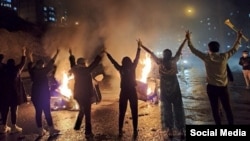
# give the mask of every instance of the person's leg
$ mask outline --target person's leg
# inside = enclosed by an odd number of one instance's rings
[[[208,84],[207,87],[207,92],[211,107],[213,115],[214,120],[216,125],[220,125],[221,123],[221,121],[219,113],[219,104],[218,106],[219,99],[218,95],[219,93],[218,88],[217,86],[213,86]]]
[[[249,87],[248,74],[248,70],[242,70],[244,78],[246,85],[246,87]]]
[[[42,107],[40,103],[33,102],[33,103],[35,110],[35,116],[36,124],[38,128],[42,128]]]
[[[227,87],[223,87],[222,89],[221,87],[221,92],[219,93],[219,97],[222,105],[225,111],[227,117],[228,123],[229,125],[233,125],[234,124],[234,120],[232,111],[231,107],[229,94],[228,89]]]
[[[49,127],[53,127],[54,125],[53,126],[53,121],[51,113],[50,100],[49,99],[45,101],[43,101],[42,111],[43,110],[46,121]]]
[[[9,110],[9,106],[5,104],[3,104],[2,107],[1,115],[2,117],[2,123],[0,131],[0,133],[6,133],[10,131],[11,129],[11,128],[7,126],[7,122]]]
[[[2,119],[2,123],[3,125],[7,125],[7,122],[9,110],[9,106],[5,105],[3,105],[1,113]]]
[[[50,99],[45,99],[47,100],[44,100],[42,105],[42,109],[44,113],[46,121],[49,127],[49,132],[50,136],[52,136],[59,133],[61,131],[57,129],[54,127],[52,116],[51,114]]]
[[[181,97],[177,97],[173,102],[173,109],[174,113],[175,117],[174,115],[175,120],[175,124],[177,128],[177,129],[182,130],[185,128],[185,116],[184,111],[183,102]]]
[[[22,128],[21,128],[16,125],[17,119],[17,115],[18,105],[13,105],[10,107],[11,113],[11,117],[12,127],[11,128],[12,132],[22,132]]]
[[[79,106],[79,110],[76,121],[75,120],[74,130],[80,130],[80,129],[84,115],[84,108],[83,103],[79,100],[77,100],[77,102]]]
[[[246,74],[247,72],[247,85],[248,87],[246,88],[250,89],[250,70],[247,70]]]
[[[161,80],[160,85],[161,92],[160,96],[161,104],[161,117],[162,129],[164,130],[171,129],[171,131],[174,127],[173,115],[172,106],[172,102],[169,96],[170,95],[166,95],[169,93],[169,89],[170,89],[166,82],[163,80]]]
[[[11,121],[13,125],[16,125],[17,119],[17,112],[18,106],[16,105],[14,105],[10,107],[11,115]]]
[[[119,106],[119,133],[120,137],[122,135],[122,131],[124,122],[125,115],[127,107],[127,102],[128,100],[126,96],[124,95],[127,95],[123,92],[120,93]]]
[[[138,101],[136,91],[137,90],[133,89],[130,94],[131,94],[130,98],[129,99],[130,107],[132,115],[133,123],[134,137],[137,137],[138,133],[137,129],[138,127]]]
[[[91,117],[91,105],[90,101],[85,101],[84,107],[85,121],[85,135],[89,136],[90,134],[90,137],[93,133],[92,132]]]

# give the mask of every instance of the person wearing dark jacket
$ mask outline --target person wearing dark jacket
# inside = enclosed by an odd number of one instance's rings
[[[108,52],[107,55],[108,58],[117,70],[119,71],[121,80],[120,83],[120,89],[119,108],[119,136],[121,137],[123,134],[123,130],[122,132],[124,122],[125,112],[126,114],[127,104],[129,100],[132,116],[133,122],[133,137],[136,138],[138,134],[138,128],[137,130],[138,122],[138,99],[136,89],[136,68],[139,60],[140,54],[140,41],[138,41],[138,46],[136,56],[133,62],[132,61],[129,57],[124,57],[122,60],[122,65],[119,65]]]
[[[54,126],[51,113],[50,102],[50,98],[51,96],[49,88],[48,75],[54,68],[54,63],[57,56],[58,56],[59,51],[58,49],[56,53],[53,57],[48,63],[45,67],[45,62],[42,60],[38,60],[35,64],[33,63],[32,54],[30,54],[30,58],[31,62],[29,62],[28,67],[28,68],[32,82],[31,99],[33,103],[35,110],[35,117],[37,126],[39,130],[39,135],[41,136],[45,135],[46,131],[43,127],[42,122],[42,114],[44,111],[45,118],[49,127],[49,133],[51,136],[59,133],[60,131],[59,130],[54,128]]]
[[[250,89],[250,59],[249,52],[246,50],[245,49],[242,53],[242,57],[240,57],[239,64],[240,65],[242,66],[242,70],[246,85],[246,89]]]
[[[75,58],[70,48],[69,52],[70,56],[69,58],[71,67],[69,73],[74,75],[75,82],[74,85],[74,93],[73,98],[77,101],[80,108],[75,124],[74,129],[76,130],[80,130],[80,129],[84,115],[85,115],[85,137],[87,138],[91,138],[95,135],[92,133],[91,118],[91,97],[92,99],[94,89],[92,80],[92,76],[91,74],[94,68],[98,65],[102,58],[99,54],[89,66],[87,66],[86,60],[83,58],[78,58],[75,62]]]
[[[27,100],[27,99],[24,89],[21,79],[21,74],[25,64],[26,60],[26,50],[24,47],[23,52],[23,56],[22,56],[20,64],[16,65],[14,59],[8,59],[6,65],[5,65],[3,74],[4,74],[3,78],[0,78],[4,81],[2,108],[2,117],[3,123],[2,128],[0,132],[5,133],[11,131],[12,133],[21,132],[22,132],[22,128],[21,128],[16,125],[17,121],[17,115],[18,105],[22,104],[28,101]],[[11,128],[7,126],[7,121],[9,112],[9,108],[11,112],[11,121],[12,125]]]

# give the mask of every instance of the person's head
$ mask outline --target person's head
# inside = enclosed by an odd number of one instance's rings
[[[15,66],[15,60],[13,59],[8,59],[7,62],[7,66]]]
[[[130,58],[126,56],[126,58],[125,56],[122,60],[122,65],[126,67],[127,66],[133,65],[132,64],[132,62]]]
[[[39,68],[43,68],[45,64],[44,60],[41,59],[36,62],[36,67]]]
[[[249,54],[250,53],[246,50],[245,49],[242,53],[243,58],[244,57],[247,57]]]
[[[87,66],[86,65],[86,60],[83,58],[78,58],[77,61],[77,65]]]
[[[219,52],[220,44],[216,41],[212,41],[208,43],[209,52],[214,53]]]
[[[172,51],[169,49],[165,49],[163,52],[163,58],[166,59],[170,59],[172,56]]]
[[[0,62],[2,62],[4,58],[4,55],[2,54],[0,54]]]

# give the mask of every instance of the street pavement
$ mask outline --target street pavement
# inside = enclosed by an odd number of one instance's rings
[[[53,120],[56,128],[60,129],[61,133],[57,136],[51,137],[47,135],[41,138],[38,138],[38,133],[35,122],[35,112],[32,103],[30,102],[20,106],[18,113],[18,125],[23,128],[23,134],[0,134],[0,141],[32,141],[39,140],[44,141],[48,140],[55,141],[85,141],[84,130],[84,121],[80,131],[73,130],[74,123],[77,115],[77,111],[66,109],[52,111]],[[119,89],[101,88],[102,96],[102,101],[97,104],[93,104],[92,109],[92,124],[93,132],[95,135],[92,140],[97,141],[131,141],[133,133],[132,123],[130,109],[128,104],[125,120],[124,129],[124,135],[122,138],[118,138],[118,103]],[[191,68],[193,69],[186,70],[178,74],[182,93],[186,119],[186,124],[195,125],[214,124],[208,98],[206,94],[206,82],[204,69],[203,71],[198,68]],[[176,141],[185,140],[177,136],[172,139],[167,138],[166,134],[161,131],[160,112],[160,108],[159,104],[156,104],[149,101],[146,102],[139,100],[138,127],[138,138],[135,140],[142,141]],[[235,124],[250,125],[250,91],[245,89],[245,83],[241,72],[234,72],[235,81],[229,85],[232,107],[235,119]],[[223,124],[227,123],[222,109],[221,113]],[[45,126],[47,121],[43,120]]]

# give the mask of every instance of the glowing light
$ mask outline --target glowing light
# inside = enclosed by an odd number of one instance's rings
[[[194,16],[195,12],[194,8],[192,7],[187,7],[186,6],[185,11],[186,16],[190,16],[188,17]]]
[[[71,99],[73,95],[72,91],[69,87],[68,84],[69,86],[69,81],[75,78],[74,77],[73,75],[69,76],[68,77],[67,73],[63,72],[63,76],[61,81],[61,85],[59,86],[58,90],[60,93],[62,95],[70,99]]]
[[[143,65],[144,65],[142,71],[142,75],[140,81],[146,83],[147,83],[147,79],[149,74],[151,70],[151,66],[152,68],[151,63],[150,55],[148,54],[146,54],[146,58],[142,61]]]
[[[150,73],[152,68],[152,64],[151,59],[149,54],[146,54],[145,57],[146,58],[142,60],[143,67],[142,70],[141,77],[140,81],[146,84],[147,84],[147,89],[145,93],[148,95],[152,94],[153,91],[154,93],[154,88],[152,86],[148,81],[148,77]]]

